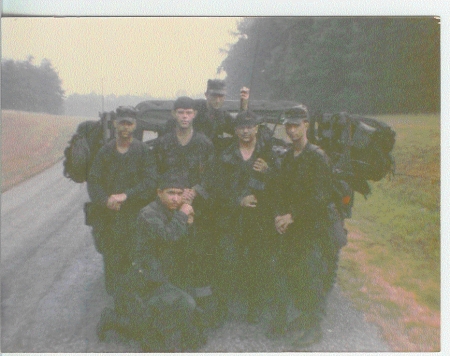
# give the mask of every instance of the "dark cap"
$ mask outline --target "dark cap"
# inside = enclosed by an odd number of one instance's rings
[[[185,109],[194,109],[195,107],[195,100],[189,97],[185,96],[181,96],[176,99],[173,105],[173,110],[176,110],[180,108]]]
[[[308,111],[305,105],[301,104],[302,105],[295,106],[285,111],[283,115],[282,120],[283,124],[289,124],[287,123],[295,124],[299,124],[303,121],[309,121],[309,116]]]
[[[116,115],[115,120],[119,122],[122,121],[136,122],[137,111],[134,107],[130,106],[119,106],[116,110]]]
[[[207,93],[210,94],[225,95],[226,93],[225,86],[225,82],[224,80],[216,79],[209,79],[207,83]]]
[[[249,110],[245,110],[247,111],[241,111],[236,117],[234,122],[235,126],[235,128],[246,126],[255,126],[259,124],[260,122],[259,118],[256,114]]]
[[[173,188],[180,189],[184,189],[188,187],[188,180],[186,174],[182,172],[176,171],[171,170],[163,174],[159,177],[158,184],[158,188],[162,190],[167,189]]]

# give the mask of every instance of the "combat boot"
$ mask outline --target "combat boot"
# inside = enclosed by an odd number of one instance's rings
[[[100,319],[97,325],[96,332],[99,340],[102,341],[104,340],[106,335],[106,331],[111,330],[116,328],[116,315],[113,309],[107,307],[103,309]]]

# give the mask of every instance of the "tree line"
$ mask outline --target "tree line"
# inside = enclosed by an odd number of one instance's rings
[[[265,18],[246,18],[241,21],[235,34],[238,40],[226,50],[227,56],[218,68],[218,72],[225,71],[229,95],[237,93],[242,85],[251,86],[251,99],[291,100],[303,103],[316,112],[329,112],[344,111],[362,114],[440,112],[440,30],[439,19],[431,17],[269,17]]]
[[[33,57],[30,55],[26,60],[22,61],[6,60],[2,60],[1,73],[1,103],[2,109],[18,110],[34,112],[43,112],[53,114],[64,114],[64,91],[61,86],[61,80],[59,76],[48,59],[43,59],[39,65],[33,64]]]
[[[236,32],[237,42],[222,50],[227,54],[218,69],[218,73],[225,70],[229,99],[238,99],[239,89],[244,85],[251,87],[251,99],[288,100],[300,102],[308,106],[312,112],[332,112],[343,111],[362,114],[440,112],[440,30],[439,19],[432,17],[260,17],[242,19]],[[33,57],[29,56],[26,61],[2,60],[1,101],[2,109],[8,109],[92,117],[102,110],[107,111],[115,110],[119,105],[135,105],[141,101],[153,99],[149,96],[119,96],[111,95],[103,97],[99,94],[72,94],[66,98],[59,76],[48,59],[43,59],[39,65],[33,65]]]
[[[65,101],[65,114],[71,116],[78,116],[95,118],[99,116],[99,112],[104,111],[108,112],[113,111],[119,106],[135,106],[142,101],[156,99],[148,95],[136,96],[138,95],[125,95],[117,96],[114,94],[110,94],[105,96],[93,92],[89,94],[79,94],[75,93],[68,96]]]
[[[98,117],[99,111],[112,111],[121,105],[125,105],[136,106],[140,101],[155,99],[147,95],[138,96],[134,95],[127,95],[117,96],[113,94],[105,96],[93,92],[89,94],[79,94],[75,93],[66,97],[59,75],[53,67],[50,60],[44,58],[39,65],[33,63],[34,57],[30,54],[25,61],[6,59],[2,60],[1,74],[2,78],[1,83],[1,109],[48,113],[50,114],[89,117],[93,118]]]

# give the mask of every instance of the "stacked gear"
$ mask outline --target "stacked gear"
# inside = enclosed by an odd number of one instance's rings
[[[315,117],[311,119],[309,139],[321,147],[331,159],[336,179],[339,183],[335,186],[343,198],[342,204],[352,207],[353,197],[348,197],[348,192],[355,191],[360,193],[367,198],[371,191],[368,181],[378,181],[390,174],[394,173],[395,164],[392,152],[395,142],[395,133],[390,126],[375,119],[341,112],[334,114],[324,114],[320,117]]]
[[[91,166],[96,154],[103,144],[103,132],[101,122],[89,120],[81,123],[78,126],[76,132],[72,137],[64,151],[64,162],[63,160],[64,169],[63,174],[66,177],[77,183],[82,183],[86,181]]]

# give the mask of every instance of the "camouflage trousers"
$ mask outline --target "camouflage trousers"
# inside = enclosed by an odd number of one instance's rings
[[[300,249],[298,246],[285,245],[281,250],[277,257],[276,268],[276,277],[274,285],[276,305],[275,306],[275,319],[274,323],[283,328],[294,322],[307,328],[319,324],[325,314],[326,302],[326,298],[331,289],[335,277],[337,265],[337,254],[331,254],[319,243],[312,242],[304,244]],[[287,311],[291,309],[291,314]]]
[[[143,344],[148,346],[148,350],[173,351],[181,351],[187,349],[195,349],[201,341],[202,333],[198,326],[195,301],[188,293],[169,283],[165,283],[152,290],[143,291],[125,290],[115,296],[115,311],[122,330],[126,330],[126,334],[131,338],[138,340]]]

